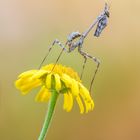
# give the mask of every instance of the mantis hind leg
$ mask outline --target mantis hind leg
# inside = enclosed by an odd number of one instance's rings
[[[84,57],[84,61],[81,73],[80,78],[81,80],[84,72],[84,71],[87,60],[87,57],[86,56],[82,56]]]
[[[87,58],[89,58],[93,60],[96,64],[97,65],[93,76],[91,82],[89,89],[90,93],[91,92],[92,86],[94,81],[100,65],[100,63],[99,59],[95,58],[97,57],[92,56],[85,52],[81,50],[81,47],[79,47],[78,50],[79,52],[85,59],[83,66],[82,74],[81,75],[83,74],[83,71],[85,67],[85,65]]]

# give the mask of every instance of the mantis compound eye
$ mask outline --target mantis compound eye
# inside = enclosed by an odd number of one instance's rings
[[[105,13],[108,18],[110,17],[110,15],[109,11],[106,11]]]
[[[110,14],[109,12],[110,6],[109,7],[107,3],[105,3],[105,7],[104,11],[106,16],[109,18]]]

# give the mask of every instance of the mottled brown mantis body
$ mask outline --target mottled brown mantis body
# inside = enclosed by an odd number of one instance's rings
[[[86,31],[82,33],[77,32],[73,32],[70,34],[69,34],[66,42],[64,46],[58,39],[56,39],[54,40],[48,51],[40,65],[39,68],[41,68],[41,67],[49,54],[55,44],[56,44],[62,48],[62,50],[59,55],[52,70],[52,72],[59,59],[64,51],[68,53],[72,52],[76,48],[78,48],[78,52],[84,57],[84,61],[82,70],[81,75],[81,80],[82,78],[85,66],[87,59],[88,58],[92,59],[97,65],[97,66],[94,73],[93,78],[92,78],[89,90],[91,93],[91,90],[93,83],[94,80],[97,72],[99,68],[100,62],[100,60],[95,57],[90,55],[90,54],[87,53],[82,50],[83,46],[84,40],[92,29],[93,29],[93,28],[97,23],[97,25],[94,35],[95,37],[99,37],[104,28],[107,26],[107,21],[109,17],[109,7],[106,2],[105,5],[105,7],[103,11],[96,19]],[[77,39],[79,40],[74,42],[75,39]],[[68,49],[66,48],[68,45]]]

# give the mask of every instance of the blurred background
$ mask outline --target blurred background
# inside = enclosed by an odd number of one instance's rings
[[[62,95],[57,103],[55,114],[46,140],[84,140],[88,139],[93,140],[140,140],[140,53],[140,20],[139,16],[140,10],[140,0],[111,0],[107,2],[110,4],[110,17],[108,25],[102,34],[100,38],[93,37],[94,30],[91,32],[84,42],[84,50],[101,60],[101,65],[93,86],[92,93],[95,104],[95,109],[90,113],[83,115],[80,114],[77,104],[75,104],[73,109],[69,114],[62,110],[63,100]],[[82,32],[86,30],[93,21],[100,13],[104,7],[104,0],[72,0],[68,1],[62,0],[0,0],[0,140],[36,140],[40,132],[43,123],[47,108],[47,104],[34,102],[36,91],[32,92],[26,96],[21,96],[20,92],[14,86],[14,82],[17,78],[18,74],[27,70],[38,68],[49,46],[56,37],[61,41],[65,42],[67,38],[67,35],[73,31],[78,31]],[[70,66],[78,72],[81,72],[83,60],[76,50],[73,53],[69,54],[64,53],[59,62],[65,65]],[[96,65],[89,59],[84,73],[83,82],[88,88]],[[51,53],[45,64],[54,63],[61,49],[56,46]]]

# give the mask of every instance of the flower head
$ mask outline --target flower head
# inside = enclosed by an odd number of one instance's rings
[[[94,106],[94,103],[86,87],[84,87],[77,73],[72,69],[68,67],[63,66],[59,64],[55,65],[55,68],[53,70],[54,65],[55,64],[48,64],[50,65],[43,66],[41,69],[37,70],[31,70],[24,72],[18,76],[18,80],[15,83],[17,89],[21,90],[22,94],[25,95],[34,88],[41,86],[41,88],[39,92],[36,96],[35,100],[41,102],[46,102],[50,99],[52,90],[53,91],[54,89],[59,95],[62,94],[64,95],[64,100],[63,109],[67,111],[67,112],[71,111],[71,110],[73,106],[73,100],[76,99],[80,109],[80,113],[88,112],[89,111],[93,110]]]

